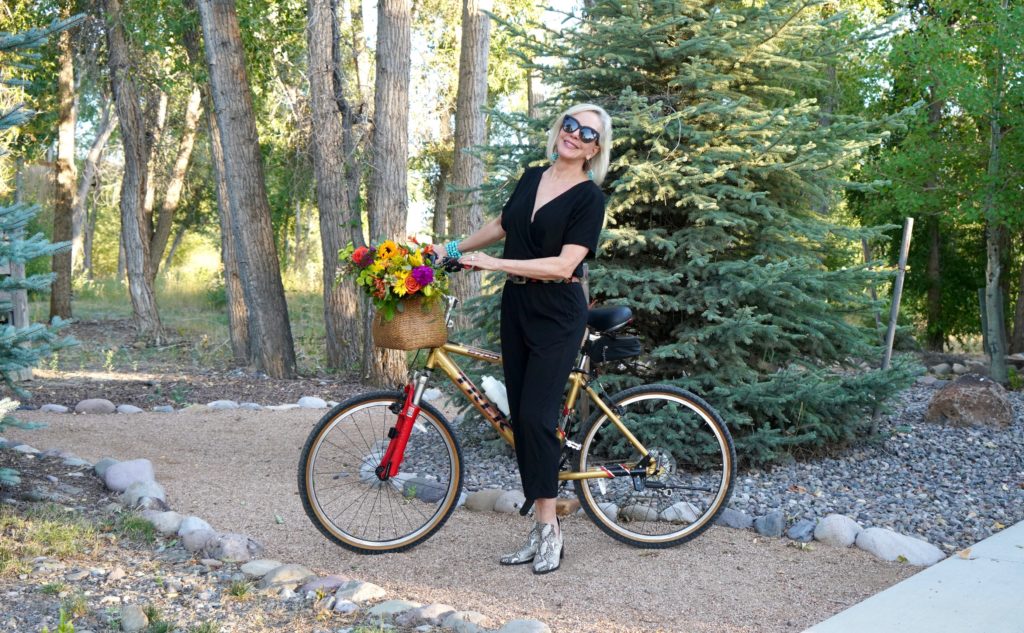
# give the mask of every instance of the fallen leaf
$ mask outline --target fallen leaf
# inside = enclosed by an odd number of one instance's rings
[[[993,528],[996,530],[1001,530],[1005,529],[1006,526],[1000,522],[996,521],[995,523],[994,521]]]
[[[807,489],[799,485],[794,484],[789,486],[788,491],[803,494],[807,493]]]
[[[275,523],[278,524],[284,524],[285,522],[283,518],[279,515],[275,515]]]
[[[959,558],[967,560],[971,559],[970,558],[971,548],[967,548],[963,550],[961,550],[958,554]]]
[[[907,563],[908,559],[904,556],[900,555],[896,558],[896,562],[903,563]]]

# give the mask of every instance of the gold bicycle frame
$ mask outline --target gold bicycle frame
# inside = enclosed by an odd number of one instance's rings
[[[442,347],[432,348],[426,362],[426,370],[440,369],[508,444],[514,447],[513,433],[509,420],[474,384],[453,359],[451,355],[459,355],[499,365],[503,362],[501,355],[486,349],[446,342]],[[581,392],[585,392],[593,403],[603,412],[622,434],[637,450],[642,458],[648,456],[648,451],[607,405],[597,392],[589,385],[583,372],[575,370],[569,376],[570,389],[563,407],[564,412],[572,411]],[[558,480],[577,480],[616,477],[605,468],[585,471],[560,471]],[[654,475],[658,464],[650,463],[647,467],[647,475]]]

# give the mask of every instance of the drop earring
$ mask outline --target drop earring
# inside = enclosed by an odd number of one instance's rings
[[[552,152],[550,155],[550,160],[553,162],[555,162],[559,156],[557,152]]]
[[[591,169],[587,171],[587,176],[589,180],[593,181],[594,179],[594,173],[593,169]]]

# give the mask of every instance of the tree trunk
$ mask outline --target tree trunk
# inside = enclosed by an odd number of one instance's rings
[[[74,84],[74,60],[70,31],[64,30],[59,35],[58,112],[59,122],[58,126],[57,157],[55,163],[55,191],[52,239],[54,243],[72,241],[72,219],[75,202],[75,193],[77,177],[75,162],[75,132],[77,113]],[[72,292],[72,257],[70,248],[52,255],[51,266],[55,275],[50,294],[50,317],[72,318],[71,296]],[[70,17],[70,7],[65,5],[62,9],[62,18]]]
[[[95,233],[96,215],[96,209],[98,206],[98,187],[92,188],[92,204],[86,206],[85,211],[83,234],[83,267],[87,279],[91,280],[94,278],[93,259],[93,246]]]
[[[204,114],[207,128],[212,171],[216,194],[221,238],[221,254],[224,276],[229,332],[233,356],[236,363],[246,365],[254,363],[255,356],[249,331],[248,316],[240,274],[232,211],[224,173],[224,160],[217,118],[205,85],[202,89]],[[183,42],[191,63],[197,65],[203,62],[198,31],[190,27],[183,33]],[[193,13],[197,12],[196,0],[184,0],[185,9]]]
[[[154,276],[158,272],[172,229],[174,217],[179,204],[188,167],[194,146],[202,102],[199,86],[194,86],[187,103],[183,127],[176,158],[165,191],[151,244],[151,262]]]
[[[1024,352],[1024,265],[1022,265],[1019,275],[1018,283],[1017,296],[1015,304],[1013,327],[1011,339],[1009,346],[1009,353],[1020,353]],[[1018,237],[1024,242],[1024,232]]]
[[[129,64],[129,54],[121,20],[120,0],[106,0],[108,51],[112,90],[119,120],[125,164],[121,190],[120,208],[121,212],[121,243],[124,250],[126,269],[135,325],[140,336],[157,340],[161,337],[161,325],[150,279],[149,236],[143,205],[147,188],[147,151],[142,113],[139,108],[138,95]]]
[[[199,6],[213,103],[215,107],[224,159],[224,171],[237,242],[238,261],[251,328],[250,339],[255,348],[257,366],[273,378],[293,378],[296,372],[296,362],[290,325],[273,232],[252,102],[238,22],[233,0],[199,0]]]
[[[181,243],[186,232],[186,224],[180,224],[174,234],[174,239],[172,240],[165,259],[163,263],[163,266],[165,270],[171,266],[171,263],[176,252]]]
[[[147,104],[145,116],[148,143],[146,156],[147,166],[146,188],[143,209],[144,209],[147,234],[151,240],[153,229],[152,217],[155,204],[156,180],[156,167],[159,161],[159,150],[166,124],[168,103],[168,96],[163,90],[157,90],[157,99],[150,99]]]
[[[449,188],[451,177],[452,158],[446,150],[438,159],[439,172],[434,192],[435,196],[432,223],[432,233],[435,244],[446,239],[448,231],[448,217],[450,198],[450,192]],[[441,107],[439,114],[439,140],[443,147],[453,135],[451,120],[454,113],[451,105],[446,104]]]
[[[362,150],[368,127],[367,116],[368,106],[365,91],[365,79],[360,77],[358,69],[367,65],[365,47],[357,34],[363,34],[363,25],[361,5],[355,1],[356,6],[349,19],[353,34],[353,44],[352,55],[357,67],[357,94],[354,102],[348,98],[344,70],[346,66],[343,57],[340,29],[334,28],[332,54],[334,73],[333,80],[334,98],[342,115],[343,137],[343,147],[348,190],[348,199],[352,215],[348,223],[350,240],[355,244],[361,244],[365,241],[361,219],[361,192],[363,168]],[[338,24],[338,0],[331,0],[334,19]],[[369,339],[368,329],[362,338]]]
[[[532,70],[527,70],[526,80],[527,90],[528,116],[532,119],[539,119],[541,114],[539,105],[543,101],[544,97],[542,89],[537,83],[537,78]]]
[[[330,368],[352,368],[361,358],[363,333],[356,285],[349,281],[337,283],[338,254],[348,235],[346,229],[358,216],[353,212],[346,172],[345,134],[342,103],[336,99],[335,86],[337,80],[343,95],[343,69],[336,65],[335,45],[339,41],[336,14],[329,0],[308,0],[308,28],[310,105],[312,121],[312,150],[322,249],[322,274],[327,361]]]
[[[987,347],[990,363],[990,378],[1005,385],[1008,379],[1006,356],[1007,349],[1002,294],[1003,250],[1005,226],[998,212],[997,190],[1001,184],[998,180],[1001,169],[1001,148],[1003,132],[1001,119],[1005,85],[1005,64],[1001,47],[1004,43],[1001,36],[1003,30],[1000,25],[996,53],[995,76],[992,84],[994,92],[989,118],[989,149],[985,195],[983,209],[987,224],[986,239],[986,283],[985,292]],[[1005,14],[1008,7],[1008,0],[1002,0],[1001,7]]]
[[[463,0],[462,33],[455,127],[454,160],[452,173],[451,218],[451,234],[457,238],[471,234],[483,225],[482,205],[478,189],[483,182],[484,162],[470,151],[485,143],[486,125],[484,112],[487,96],[487,75],[489,48],[489,19],[484,12],[491,9],[489,0]],[[452,277],[451,293],[463,301],[480,293],[480,272],[468,272]]]
[[[411,56],[411,0],[378,0],[377,48],[372,168],[369,186],[369,216],[371,238],[405,240],[408,201],[407,188],[409,93]],[[387,386],[403,383],[406,370],[403,353],[378,348],[374,354],[376,358],[363,365],[368,369],[370,378],[376,385]]]
[[[109,103],[105,103],[102,111],[99,131],[86,157],[83,168],[82,176],[79,180],[77,193],[72,214],[72,274],[77,274],[86,268],[85,261],[85,232],[88,200],[90,191],[98,184],[97,179],[100,159],[113,130],[117,123],[116,115],[112,111]]]

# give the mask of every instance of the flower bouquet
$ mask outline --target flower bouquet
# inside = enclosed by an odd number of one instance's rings
[[[355,278],[356,284],[364,289],[377,309],[373,322],[374,341],[378,346],[396,349],[415,349],[441,345],[448,339],[442,297],[448,286],[448,277],[431,245],[421,245],[412,237],[410,242],[404,246],[387,239],[376,247],[372,245],[356,247],[351,243],[339,252],[343,275]]]

